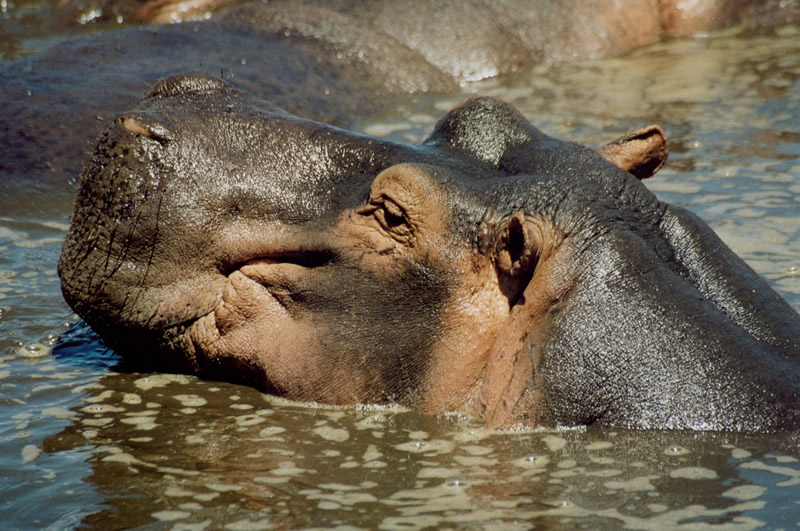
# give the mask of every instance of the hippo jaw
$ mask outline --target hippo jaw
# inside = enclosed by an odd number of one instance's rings
[[[596,151],[545,136],[507,105],[488,99],[471,100],[446,115],[423,146],[403,147],[291,117],[261,102],[248,100],[222,82],[192,75],[163,81],[135,112],[122,114],[103,139],[85,175],[59,269],[66,301],[114,348],[129,359],[146,359],[159,368],[242,382],[288,398],[337,404],[397,402],[430,413],[460,410],[499,426],[600,424],[645,428],[776,430],[798,425],[800,318],[701,222],[687,213],[658,201],[640,182],[663,164],[666,148],[659,128],[646,128]]]

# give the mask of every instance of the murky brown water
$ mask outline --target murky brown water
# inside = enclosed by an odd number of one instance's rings
[[[356,526],[372,528],[447,527],[529,528],[534,525],[597,528],[662,528],[723,525],[727,528],[794,527],[800,524],[800,451],[774,437],[731,434],[589,430],[496,432],[461,417],[427,417],[393,408],[316,408],[277,401],[248,388],[182,376],[116,373],[114,360],[61,301],[55,269],[71,206],[65,195],[32,186],[27,200],[35,203],[28,216],[3,217],[20,198],[0,197],[0,515],[0,521],[16,528],[122,527],[149,526],[174,529]],[[512,102],[546,133],[597,145],[648,122],[661,123],[672,137],[671,164],[647,184],[665,200],[688,207],[705,219],[798,309],[800,307],[800,29],[787,28],[770,37],[732,37],[665,43],[623,58],[539,68],[523,76],[468,85],[464,93],[493,94]],[[359,127],[373,134],[421,140],[442,111],[465,95],[446,100],[419,99]],[[9,37],[8,29],[25,27],[3,20],[5,50],[26,48],[30,42]]]

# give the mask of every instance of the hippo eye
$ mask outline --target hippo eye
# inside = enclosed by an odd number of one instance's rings
[[[382,224],[387,228],[394,228],[398,226],[406,224],[405,212],[395,203],[389,200],[385,200],[383,203],[383,208],[376,211],[377,215],[381,217]]]
[[[389,233],[394,237],[401,240],[407,240],[411,234],[411,230],[407,216],[404,210],[396,203],[390,199],[384,196],[379,200],[372,203],[371,213],[385,231]]]

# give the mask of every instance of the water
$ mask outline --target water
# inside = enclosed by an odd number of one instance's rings
[[[485,430],[477,422],[458,416],[427,417],[395,408],[318,408],[279,401],[245,387],[181,376],[115,372],[116,360],[62,303],[55,269],[71,206],[65,194],[32,186],[26,198],[0,197],[0,404],[0,520],[14,528],[123,527],[148,526],[171,529],[357,526],[390,529],[412,526],[528,528],[534,525],[575,528],[671,528],[677,525],[780,528],[800,525],[800,467],[798,443],[775,436],[678,432]],[[667,42],[622,58],[538,68],[525,75],[467,85],[461,95],[403,102],[376,119],[358,123],[360,130],[397,139],[421,140],[444,109],[473,93],[490,94],[509,100],[545,132],[595,146],[647,123],[661,123],[671,137],[669,166],[647,183],[661,198],[699,213],[798,310],[800,305],[800,30],[786,27],[773,36],[723,36],[713,39]],[[25,215],[4,216],[29,201],[36,205]]]

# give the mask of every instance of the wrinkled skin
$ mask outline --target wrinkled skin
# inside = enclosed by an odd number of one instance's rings
[[[508,105],[489,99],[473,99],[448,112],[421,146],[401,146],[295,117],[213,78],[192,74],[165,79],[131,112],[120,114],[102,139],[86,171],[59,267],[65,299],[116,351],[137,364],[247,383],[283,397],[334,404],[398,403],[430,413],[458,410],[486,420],[490,425],[600,425],[624,427],[761,431],[796,429],[800,423],[800,317],[694,215],[659,201],[641,182],[664,163],[667,145],[660,128],[650,126],[595,150],[545,136]]]

